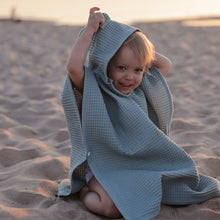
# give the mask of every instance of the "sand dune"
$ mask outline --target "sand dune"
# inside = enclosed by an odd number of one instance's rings
[[[19,219],[50,219],[65,220],[69,219],[80,220],[90,220],[107,219],[88,212],[76,195],[64,199],[56,196],[59,182],[68,176],[70,148],[70,143],[63,111],[60,101],[60,96],[65,78],[65,63],[73,43],[81,27],[65,26],[58,26],[48,22],[23,22],[15,23],[8,21],[0,21],[0,83],[0,219],[8,220]],[[181,21],[170,21],[158,23],[140,23],[136,24],[146,33],[156,46],[156,50],[168,56],[173,61],[173,66],[167,78],[174,100],[175,110],[171,130],[171,138],[181,146],[187,152],[191,155],[201,173],[220,179],[220,96],[220,37],[220,25],[210,26],[212,20],[208,19],[208,26],[202,24],[202,20],[196,23]],[[205,220],[215,220],[220,219],[220,198],[215,198],[200,204],[185,206],[168,206],[162,205],[160,215],[155,219],[190,220],[200,219]]]

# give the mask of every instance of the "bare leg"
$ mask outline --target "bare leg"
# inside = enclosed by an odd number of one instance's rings
[[[85,196],[89,191],[89,189],[87,185],[85,185],[80,191],[80,200],[82,200],[82,202]]]
[[[121,216],[121,214],[115,205],[112,200],[104,189],[94,176],[92,178],[89,183],[88,186],[83,187],[80,192],[80,198],[83,202],[86,207],[91,211],[97,214],[112,218],[120,218]]]

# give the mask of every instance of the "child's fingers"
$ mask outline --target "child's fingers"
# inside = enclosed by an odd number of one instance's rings
[[[99,27],[100,26],[104,25],[105,21],[105,19],[103,15],[104,14],[101,14],[101,18],[99,23]]]
[[[96,7],[94,7],[90,9],[90,14],[88,22],[89,26],[92,25],[90,26],[94,27],[95,31],[97,31],[97,30],[100,26],[104,25],[105,21],[105,19],[102,13],[100,12],[96,12],[100,10],[100,8]]]
[[[90,9],[90,15],[94,13],[95,13],[95,12],[100,10],[100,8],[96,7],[94,7]]]

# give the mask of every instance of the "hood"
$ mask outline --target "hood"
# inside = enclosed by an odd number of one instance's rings
[[[118,50],[126,39],[134,32],[138,30],[137,28],[116,22],[110,19],[108,15],[104,13],[103,14],[105,18],[105,22],[104,25],[100,27],[96,33],[94,34],[89,50],[88,64],[88,68],[92,70],[95,73],[96,77],[101,78],[103,82],[107,84],[111,84],[112,80],[108,78],[107,73],[107,67],[110,60]]]

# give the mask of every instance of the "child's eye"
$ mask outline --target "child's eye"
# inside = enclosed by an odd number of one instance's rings
[[[126,70],[125,66],[118,66],[118,69],[122,71]]]
[[[139,73],[143,72],[143,69],[139,68],[138,68],[134,70],[136,71],[135,72]]]

